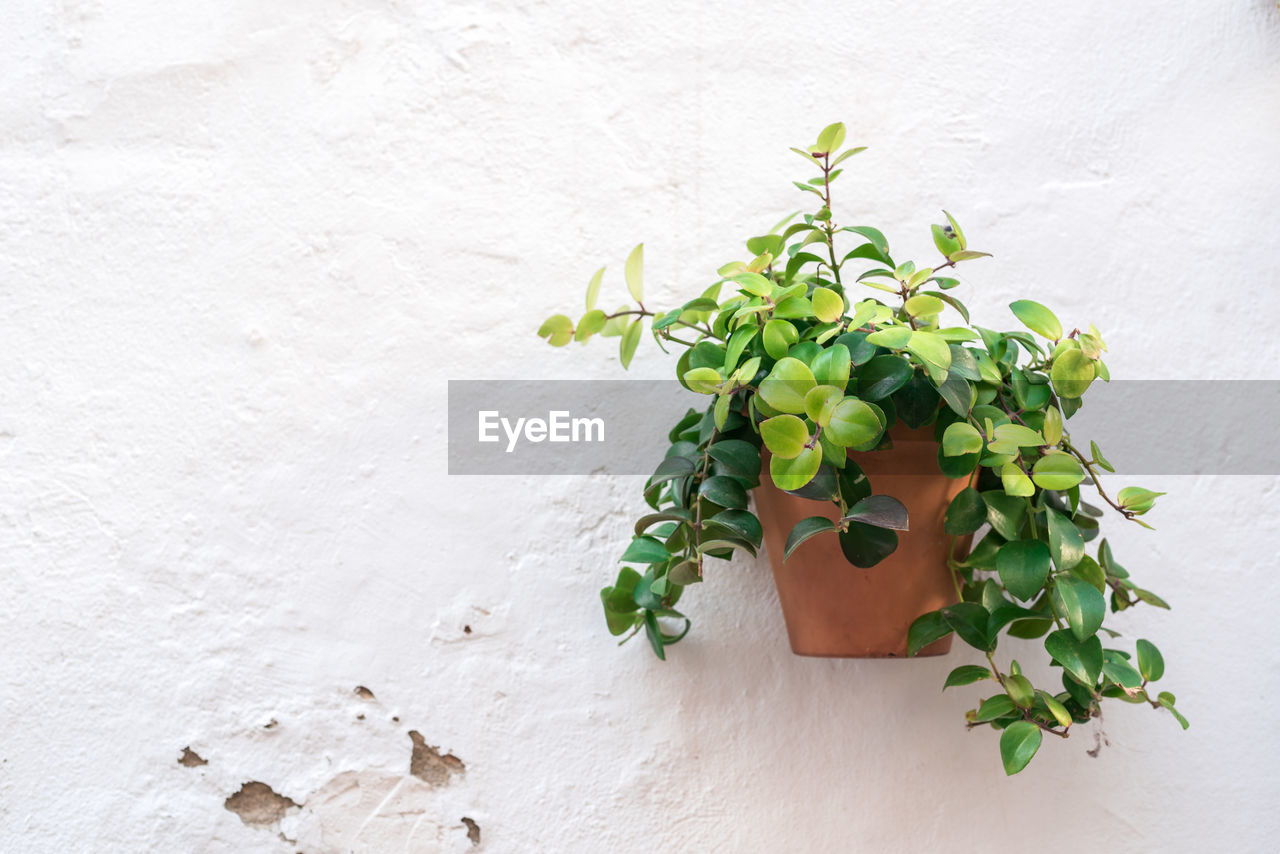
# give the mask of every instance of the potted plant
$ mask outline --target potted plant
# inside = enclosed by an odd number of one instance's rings
[[[1085,486],[1121,518],[1139,523],[1161,493],[1130,486],[1110,495],[1099,482],[1098,470],[1115,471],[1094,441],[1085,449],[1066,427],[1093,381],[1109,381],[1103,337],[1096,328],[1066,330],[1051,310],[1029,299],[1009,306],[1025,329],[1002,331],[975,325],[955,293],[954,268],[988,254],[971,249],[955,217],[931,228],[940,259],[928,264],[896,259],[881,230],[833,220],[832,191],[846,160],[865,148],[842,149],[846,129],[839,123],[826,127],[808,149],[792,149],[820,174],[794,185],[814,198],[815,210],[746,241],[747,257],[720,266],[715,284],[669,311],[651,311],[643,304],[642,245],[625,260],[624,277],[634,303],[608,313],[596,308],[604,268],[591,278],[581,319],[555,314],[538,330],[554,347],[616,335],[625,369],[647,328],[660,345],[679,345],[676,375],[683,387],[711,398],[704,412],[692,409],[669,431],[670,448],[643,489],[650,511],[638,520],[615,581],[600,592],[608,628],[614,636],[644,633],[657,657],[686,635],[691,621],[676,608],[686,587],[703,582],[709,561],[767,547],[794,651],[813,655],[882,656],[944,653],[953,634],[983,654],[983,663],[958,666],[946,678],[944,688],[982,682],[990,694],[966,715],[969,725],[997,729],[1005,773],[1018,773],[1035,754],[1045,733],[1066,738],[1073,726],[1095,716],[1106,697],[1168,709],[1185,729],[1173,695],[1150,687],[1165,671],[1160,651],[1146,639],[1119,645],[1103,618],[1140,602],[1167,609],[1160,597],[1136,585],[1099,534],[1104,511],[1081,496]],[[1017,663],[996,656],[1000,635],[1037,640],[1061,676],[1061,688],[1035,684]]]

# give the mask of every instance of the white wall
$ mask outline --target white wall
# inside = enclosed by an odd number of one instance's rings
[[[1007,301],[1029,295],[1105,332],[1116,377],[1280,378],[1276,340],[1280,110],[1280,11],[1273,2],[895,3],[723,4],[303,2],[18,2],[0,27],[0,540],[3,544],[0,847],[6,851],[467,851],[466,815],[490,852],[908,852],[1030,847],[1043,851],[1273,851],[1280,756],[1276,477],[1144,478],[1167,490],[1151,534],[1130,526],[1112,536],[1128,568],[1176,608],[1130,612],[1118,623],[1160,643],[1190,731],[1145,708],[1114,708],[1104,720],[1111,746],[1090,759],[1090,733],[1046,744],[1027,772],[1006,780],[990,733],[963,730],[974,691],[938,693],[943,675],[966,655],[909,663],[792,658],[764,562],[737,561],[688,597],[695,632],[661,665],[640,644],[615,649],[596,601],[640,504],[638,478],[447,478],[445,380],[619,375],[612,345],[553,352],[531,334],[549,312],[577,307],[589,273],[645,239],[653,303],[682,298],[797,202],[795,146],[835,119],[871,147],[843,182],[845,220],[880,224],[900,246],[928,252],[928,225],[946,205],[997,259],[969,273],[968,301],[992,325],[1011,325]],[[300,805],[268,828],[250,827],[222,805],[246,781],[260,781]],[[466,765],[434,786],[410,776],[411,729]],[[671,363],[644,344],[632,375],[667,377]],[[179,765],[187,745],[209,764]]]

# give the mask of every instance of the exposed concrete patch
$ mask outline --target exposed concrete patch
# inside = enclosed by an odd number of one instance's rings
[[[315,852],[367,852],[371,854],[394,851],[410,851],[416,854],[435,854],[467,847],[461,827],[447,828],[438,817],[439,809],[433,787],[414,777],[368,770],[343,772],[335,777],[308,799],[304,809],[290,824],[300,851]]]
[[[410,766],[410,774],[434,786],[448,785],[451,776],[465,772],[465,764],[457,757],[451,754],[441,755],[438,747],[427,745],[423,736],[417,730],[411,730],[408,734],[413,744]]]
[[[479,825],[473,819],[464,816],[460,819],[467,829],[467,837],[473,846],[479,846],[481,839],[481,833]]]
[[[227,798],[224,803],[226,809],[238,815],[245,824],[253,827],[266,828],[276,824],[287,815],[290,808],[298,808],[300,805],[289,798],[276,793],[270,786],[258,781],[250,781],[242,785],[241,789]]]
[[[195,752],[188,746],[183,748],[178,763],[186,767],[196,767],[208,765],[208,761]]]

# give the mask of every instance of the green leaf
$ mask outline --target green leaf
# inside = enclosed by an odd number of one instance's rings
[[[643,535],[634,538],[618,561],[622,562],[642,564],[664,563],[670,559],[671,555],[662,543],[653,537]]]
[[[924,614],[913,621],[908,631],[908,657],[914,656],[926,646],[951,634],[953,630],[939,611],[932,611]]]
[[[1087,686],[1095,686],[1102,671],[1103,663],[1103,652],[1100,639],[1094,634],[1080,641],[1070,630],[1065,629],[1052,632],[1045,638],[1044,647],[1053,659],[1063,666],[1065,670]]]
[[[939,252],[945,257],[961,249],[959,240],[954,235],[954,233],[950,233],[942,226],[935,224],[931,226],[934,243]]]
[[[722,511],[711,518],[709,522],[713,524],[723,526],[749,542],[758,549],[763,535],[761,523],[755,515],[748,510],[731,508]]]
[[[975,532],[987,521],[987,507],[980,493],[971,487],[966,487],[951,501],[944,518],[944,531],[949,535],[958,536]]]
[[[814,315],[821,321],[825,323],[831,323],[840,319],[844,312],[844,303],[839,294],[825,287],[816,287],[810,298]]]
[[[851,363],[849,349],[843,344],[837,343],[825,349],[814,358],[811,363],[811,369],[816,381],[823,385],[831,385],[841,389],[845,388],[850,376]]]
[[[1091,454],[1094,461],[1105,470],[1109,472],[1115,472],[1113,465],[1104,457],[1096,441],[1091,441]]]
[[[681,585],[700,583],[702,579],[698,562],[694,560],[685,560],[676,565],[669,571],[667,576],[671,583]]]
[[[901,357],[890,355],[874,357],[862,367],[858,373],[859,398],[869,401],[881,400],[901,388],[912,375],[912,366]]]
[[[940,609],[942,615],[963,641],[976,649],[988,651],[994,646],[986,631],[989,615],[985,608],[976,603],[963,602]]]
[[[748,502],[748,497],[746,491],[737,479],[729,476],[720,475],[707,478],[698,489],[699,495],[711,502],[725,508],[740,509],[746,509]]]
[[[602,282],[603,275],[605,271],[606,267],[601,267],[592,277],[589,282],[586,293],[585,302],[585,310],[589,312],[595,308]]]
[[[1060,725],[1065,728],[1070,726],[1073,722],[1071,715],[1064,705],[1051,695],[1044,691],[1038,691],[1039,697],[1049,711]]]
[[[814,423],[824,427],[828,424],[836,407],[844,398],[843,390],[834,386],[820,385],[807,392],[805,402],[805,413]]]
[[[1074,399],[1082,396],[1096,376],[1097,370],[1096,363],[1077,349],[1067,349],[1055,356],[1050,375],[1053,388],[1060,398]]]
[[[927,318],[932,315],[942,314],[942,310],[946,308],[946,303],[926,293],[919,293],[905,302],[906,313],[916,318]]]
[[[759,327],[749,325],[737,329],[730,337],[727,344],[724,370],[733,372],[747,346],[759,331]]]
[[[1075,637],[1082,641],[1095,634],[1101,626],[1105,613],[1106,605],[1104,595],[1090,584],[1072,576],[1060,576],[1055,581],[1053,589],[1053,602],[1058,611],[1067,621]]]
[[[882,528],[905,531],[909,530],[908,512],[905,506],[897,499],[887,495],[871,495],[849,508],[842,521],[855,521]]]
[[[1058,491],[1065,491],[1082,482],[1084,478],[1084,472],[1076,458],[1064,453],[1048,453],[1037,461],[1033,467],[1031,477],[1035,484],[1043,489]]]
[[[707,452],[709,456],[724,466],[731,472],[753,482],[759,477],[761,466],[760,451],[749,442],[737,439],[725,439],[710,445]]]
[[[815,516],[803,519],[795,524],[788,536],[784,549],[783,557],[784,561],[804,542],[816,535],[827,532],[838,530],[835,522],[828,518],[820,516]]]
[[[859,448],[869,444],[879,438],[884,425],[872,406],[861,400],[851,397],[846,397],[835,406],[828,421],[823,435],[839,446]]]
[[[625,263],[624,274],[628,289],[632,297],[638,302],[643,301],[643,244],[638,244],[630,253]]]
[[[664,459],[656,468],[650,479],[650,483],[655,485],[670,480],[692,474],[695,469],[693,462],[687,458],[679,456],[672,456]]]
[[[1002,732],[1000,742],[1000,752],[1006,775],[1011,776],[1023,770],[1037,752],[1042,742],[1042,734],[1039,727],[1029,721],[1015,721]]]
[[[986,679],[994,678],[988,668],[976,665],[962,665],[952,670],[945,680],[943,690],[949,687],[966,685]]]
[[[983,438],[977,429],[967,422],[957,421],[948,426],[944,432],[942,440],[942,446],[943,454],[947,456],[960,456],[960,455],[980,452],[983,447]]]
[[[1075,525],[1065,516],[1050,508],[1045,508],[1049,540],[1049,547],[1055,565],[1062,570],[1069,570],[1076,566],[1085,556],[1084,541]]]
[[[914,429],[934,421],[939,407],[939,396],[935,388],[923,374],[913,373],[908,382],[890,397],[899,419],[909,427]]]
[[[638,318],[629,325],[620,340],[619,350],[621,363],[625,370],[631,362],[638,345],[642,331],[642,318]]]
[[[1040,432],[1019,424],[1009,423],[996,426],[994,431],[993,444],[1008,446],[1012,448],[1031,447],[1037,447],[1046,443]]]
[[[967,240],[961,228],[955,218],[949,212],[942,210],[947,219],[951,227],[955,239],[958,243],[961,250],[967,248]]]
[[[912,334],[911,330],[907,327],[894,325],[885,327],[866,336],[866,341],[877,346],[892,349],[902,349],[910,339]]]
[[[1019,533],[1024,520],[1028,504],[1022,499],[1006,495],[1000,491],[991,490],[981,493],[987,508],[988,521],[996,532],[1007,540],[1015,540],[1019,538]]]
[[[588,340],[590,336],[598,333],[603,330],[607,322],[606,315],[598,309],[587,310],[580,320],[575,331],[574,340],[580,343]]]
[[[1151,509],[1158,497],[1167,494],[1163,492],[1155,492],[1137,487],[1125,487],[1118,492],[1117,500],[1121,507],[1141,515]]]
[[[1044,423],[1042,429],[1045,444],[1051,446],[1057,445],[1063,437],[1063,420],[1060,410],[1054,406],[1050,406],[1045,411]]]
[[[1016,706],[1025,709],[1030,707],[1035,697],[1035,691],[1029,680],[1020,674],[1015,673],[1004,677],[1004,684],[1007,692]]]
[[[1163,657],[1155,645],[1144,639],[1139,639],[1136,643],[1138,668],[1143,678],[1150,682],[1158,681],[1163,675],[1165,667]]]
[[[1108,659],[1104,657],[1103,674],[1110,680],[1123,688],[1136,689],[1141,687],[1143,678],[1137,669],[1122,659],[1112,657]]]
[[[1029,497],[1034,494],[1034,487],[1031,480],[1018,465],[1010,463],[1001,467],[1000,474],[1003,490],[1008,496]]]
[[[828,154],[837,150],[843,144],[846,132],[845,127],[842,123],[834,123],[825,127],[819,135],[813,154]]]
[[[785,357],[778,361],[770,373],[759,385],[758,393],[765,403],[781,413],[803,414],[805,397],[810,390],[815,387],[816,381],[811,370],[806,364],[795,358]]]
[[[978,708],[972,722],[979,723],[986,722],[1015,713],[1016,707],[1010,697],[1006,694],[998,694],[983,701]]]
[[[847,560],[856,567],[869,568],[877,564],[897,548],[899,541],[898,535],[893,531],[853,521],[847,523],[849,527],[838,535],[842,550]]]
[[[1184,731],[1189,727],[1189,723],[1186,718],[1179,713],[1174,707],[1175,700],[1174,695],[1168,692],[1161,692],[1158,696],[1158,700],[1159,704],[1170,712],[1180,724]]]
[[[762,341],[768,355],[775,359],[780,359],[786,355],[791,345],[798,341],[798,333],[794,325],[785,320],[773,319],[765,324],[762,335]]]
[[[559,347],[567,344],[573,339],[574,333],[573,321],[567,316],[562,314],[556,314],[547,319],[541,326],[537,333],[539,337],[547,339],[550,345]]]
[[[776,455],[770,458],[770,475],[775,485],[780,489],[788,491],[798,490],[814,478],[822,462],[821,450],[815,447],[803,449],[794,459],[785,459]]]
[[[906,346],[907,350],[923,362],[929,370],[930,376],[936,383],[944,382],[951,364],[951,351],[947,341],[937,334],[918,330],[912,332]]]
[[[715,369],[708,367],[697,367],[686,372],[683,376],[684,383],[694,392],[705,394],[714,394],[724,379]]]
[[[962,417],[966,417],[973,406],[975,398],[973,385],[962,376],[954,372],[950,372],[942,383],[937,386],[940,395],[951,410]]]
[[[769,279],[759,273],[751,272],[744,272],[731,277],[732,281],[739,285],[741,289],[755,296],[765,297],[773,294],[774,286]]]
[[[1038,540],[1020,540],[1007,543],[1000,547],[997,557],[997,570],[1002,583],[1011,595],[1020,600],[1028,601],[1034,598],[1044,586],[1050,571],[1050,550],[1046,544]]]
[[[654,653],[660,660],[665,660],[665,655],[663,637],[657,621],[657,617],[654,611],[650,610],[644,610],[644,620],[645,632]]]
[[[1038,302],[1027,300],[1019,300],[1010,304],[1010,308],[1018,319],[1026,326],[1033,331],[1048,339],[1056,341],[1062,338],[1063,330],[1060,322],[1053,312]]]
[[[775,457],[789,460],[797,458],[810,440],[810,434],[803,420],[794,415],[784,414],[763,421],[760,425],[760,434],[765,445]]]

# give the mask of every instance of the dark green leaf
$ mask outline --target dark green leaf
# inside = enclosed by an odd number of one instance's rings
[[[644,623],[646,635],[649,641],[655,655],[661,660],[665,660],[664,642],[661,631],[657,621],[657,616],[653,610],[645,610],[644,615]]]
[[[909,522],[907,509],[898,499],[885,495],[872,495],[859,502],[848,510],[842,521],[853,521],[860,522],[880,528],[907,531]]]
[[[962,602],[941,609],[942,614],[947,623],[963,641],[977,649],[988,652],[993,646],[986,632],[989,615],[985,608],[975,603]]]
[[[858,371],[859,396],[865,400],[874,401],[887,397],[905,385],[912,375],[913,371],[910,364],[899,356],[886,355],[873,358]]]
[[[923,614],[913,621],[908,631],[908,656],[914,656],[926,646],[951,634],[953,630],[939,610]]]
[[[762,536],[762,527],[757,517],[749,511],[741,509],[727,509],[715,515],[709,521],[727,528],[753,544],[757,549],[760,545]]]
[[[650,536],[639,536],[634,538],[622,555],[620,562],[643,564],[662,563],[670,559],[671,555],[660,541]]]
[[[1007,543],[1001,547],[997,557],[997,570],[1002,583],[1011,595],[1024,601],[1031,600],[1039,593],[1048,577],[1051,568],[1050,548],[1040,540],[1020,540]]]
[[[737,479],[726,476],[714,476],[706,479],[699,488],[699,494],[704,498],[722,507],[736,509],[746,509],[748,500],[746,491]]]
[[[944,518],[944,531],[948,534],[957,536],[972,533],[987,522],[987,506],[979,492],[971,487],[966,487],[951,501]]]
[[[880,528],[858,522],[849,522],[847,530],[840,532],[839,539],[843,553],[848,561],[856,567],[869,568],[877,564],[896,549],[899,541],[898,535],[893,531]]]
[[[830,519],[819,515],[803,519],[794,525],[788,537],[784,549],[784,561],[804,542],[812,537],[822,533],[836,530],[838,525]]]
[[[709,456],[721,463],[733,473],[752,481],[758,479],[761,468],[760,452],[755,446],[746,441],[735,439],[728,439],[710,445],[708,451]]]
[[[911,428],[917,428],[929,422],[937,411],[939,403],[939,395],[925,376],[913,372],[909,380],[893,396],[899,418]]]
[[[995,531],[1007,540],[1018,540],[1028,505],[1024,499],[1006,495],[1000,490],[982,492],[982,497],[987,506],[987,520]]]

